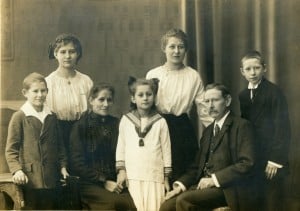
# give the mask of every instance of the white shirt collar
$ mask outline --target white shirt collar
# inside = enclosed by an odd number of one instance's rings
[[[43,109],[41,112],[37,112],[31,104],[27,101],[26,101],[21,108],[22,111],[24,112],[25,116],[33,116],[37,118],[43,123],[44,123],[44,121],[47,115],[53,114],[52,113],[48,107],[44,104]]]
[[[215,121],[214,126],[217,124],[219,127],[221,129],[226,119],[230,112],[229,110],[219,121]]]
[[[248,89],[256,89],[261,82],[261,80],[256,84],[252,84],[254,83],[249,82],[248,87]]]

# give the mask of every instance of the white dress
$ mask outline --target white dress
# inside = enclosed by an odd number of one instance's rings
[[[200,76],[198,72],[190,67],[186,66],[179,70],[169,70],[164,66],[160,66],[149,71],[146,76],[147,79],[155,78],[159,79],[159,87],[158,91],[156,104],[159,111],[165,114],[173,114],[178,116],[184,113],[188,113],[191,109],[194,101],[196,103],[197,109],[198,114],[201,121],[205,126],[209,125],[213,120],[208,114],[203,101],[204,93],[204,86]]]
[[[138,211],[158,211],[161,204],[164,200],[165,193],[164,190],[164,167],[171,167],[171,149],[169,133],[167,124],[164,118],[160,119],[153,124],[151,129],[143,139],[144,143],[144,146],[139,146],[139,142],[140,138],[135,130],[135,126],[129,118],[124,115],[120,121],[118,142],[117,146],[116,157],[117,165],[122,161],[125,165],[129,185],[128,189],[133,199]],[[148,118],[141,118],[141,124],[142,128],[147,124]]]
[[[90,90],[93,85],[93,83],[90,77],[75,70],[76,73],[74,77],[67,79],[62,77],[58,75],[57,71],[52,72],[51,74],[46,77],[46,80],[48,88],[48,93],[46,102],[49,107],[52,111],[56,113],[57,117],[61,120],[65,120],[69,121],[78,120],[83,112],[87,110],[87,105],[88,95]]]

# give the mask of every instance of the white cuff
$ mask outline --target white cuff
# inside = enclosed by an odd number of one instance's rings
[[[272,165],[278,168],[282,168],[283,166],[283,165],[270,161],[268,161],[268,164]]]
[[[181,188],[182,192],[186,191],[186,187],[179,181],[175,181],[173,184],[173,189],[174,189],[179,186]]]
[[[220,185],[215,175],[216,174],[212,174],[211,176],[216,187],[220,187]]]

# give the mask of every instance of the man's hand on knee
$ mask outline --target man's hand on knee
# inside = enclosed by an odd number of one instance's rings
[[[215,186],[214,182],[212,178],[201,178],[198,184],[197,189],[201,189],[210,188]]]

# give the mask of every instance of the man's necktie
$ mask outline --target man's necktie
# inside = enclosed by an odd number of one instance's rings
[[[215,124],[214,131],[214,136],[217,136],[220,131],[220,126],[219,128],[218,124]]]

